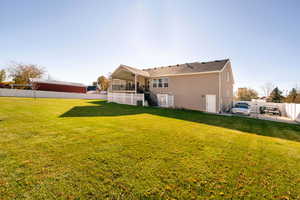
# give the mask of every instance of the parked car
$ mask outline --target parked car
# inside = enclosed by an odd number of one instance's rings
[[[87,86],[87,93],[90,94],[96,94],[97,92],[97,86]]]
[[[247,103],[239,102],[241,103],[236,103],[232,109],[232,113],[235,114],[250,115],[251,110],[251,106]]]
[[[268,114],[277,115],[281,116],[281,112],[278,106],[261,106],[260,109],[260,113],[263,114]]]

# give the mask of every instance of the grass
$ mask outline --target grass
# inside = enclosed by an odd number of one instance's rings
[[[2,98],[0,100],[0,199],[300,199],[300,126],[246,118],[218,116],[192,111],[137,107],[107,103],[103,101],[50,99]]]

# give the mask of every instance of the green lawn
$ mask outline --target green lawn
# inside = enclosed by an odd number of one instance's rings
[[[140,199],[300,199],[300,126],[246,118],[218,116],[192,111],[137,107],[110,103],[94,100],[35,99],[18,98],[2,98],[0,100],[0,199]]]

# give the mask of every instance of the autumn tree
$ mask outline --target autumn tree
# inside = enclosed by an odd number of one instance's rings
[[[45,71],[44,68],[41,67],[37,65],[31,64],[13,63],[8,67],[9,75],[16,84],[29,84],[31,78],[40,78],[44,75]]]
[[[239,88],[237,94],[237,99],[241,101],[251,101],[252,99],[256,99],[258,98],[258,94],[254,89],[248,88]]]
[[[282,91],[280,91],[278,87],[275,87],[268,98],[268,101],[276,103],[282,103],[284,99],[284,96],[282,95]]]
[[[100,86],[100,90],[105,91],[107,91],[109,86],[109,80],[104,76],[100,76],[97,80],[98,85]]]
[[[1,71],[0,69],[0,82],[2,82],[6,80],[6,72],[3,68]]]

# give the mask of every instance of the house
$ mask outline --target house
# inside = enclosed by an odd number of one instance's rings
[[[36,90],[49,91],[61,92],[80,93],[86,93],[86,86],[80,83],[76,83],[60,81],[52,80],[47,80],[36,78],[34,78],[30,80],[32,87],[32,89]]]
[[[210,112],[219,112],[227,110],[231,107],[233,100],[233,89],[234,79],[232,71],[231,64],[229,59],[226,59],[209,62],[197,62],[145,69],[141,70],[136,68],[124,65],[120,65],[111,75],[111,82],[109,90],[110,93],[123,93],[130,94],[145,93],[145,100],[151,105],[155,105],[155,101],[161,101],[160,97],[172,97],[172,107],[189,109]]]
[[[0,88],[12,88],[12,87],[14,83],[13,81],[8,81],[6,82],[0,82]]]
[[[264,103],[267,102],[267,97],[263,96],[264,97],[261,97],[257,99],[251,99],[251,102],[260,102]]]

